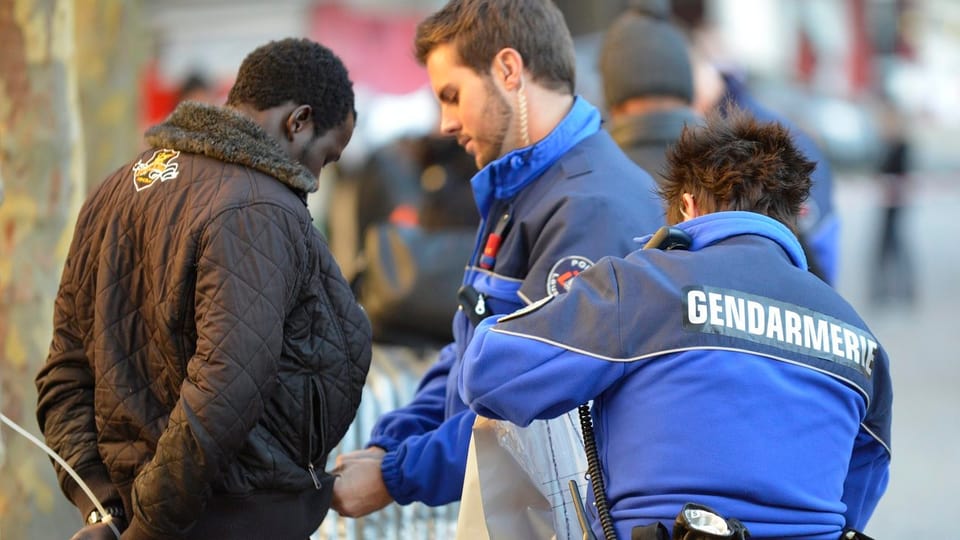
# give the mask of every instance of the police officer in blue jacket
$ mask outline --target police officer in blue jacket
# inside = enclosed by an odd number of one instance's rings
[[[789,129],[794,144],[800,152],[817,166],[811,174],[812,184],[809,197],[804,203],[798,219],[798,237],[807,257],[810,270],[830,285],[835,285],[839,272],[840,244],[840,221],[834,207],[833,194],[833,173],[828,158],[811,137],[784,116],[760,103],[742,80],[733,74],[720,71],[698,52],[694,50],[691,55],[694,65],[695,95],[694,106],[702,115],[717,110],[722,113],[732,107],[750,112],[756,118],[765,121],[781,123]]]
[[[705,127],[687,128],[668,156],[668,171],[660,191],[667,205],[667,220],[689,239],[688,250],[642,249],[624,258],[607,257],[579,276],[568,293],[504,317],[487,319],[479,325],[462,362],[460,392],[476,413],[525,425],[536,419],[552,418],[593,399],[592,417],[607,501],[617,537],[629,539],[632,529],[658,522],[670,527],[681,508],[691,501],[743,522],[754,538],[837,540],[845,528],[863,530],[887,485],[890,454],[892,391],[887,355],[862,319],[833,289],[809,273],[796,234],[798,213],[808,193],[814,164],[802,156],[785,128],[733,110],[726,119],[713,114]],[[602,528],[595,518],[592,527],[599,536]]]
[[[339,456],[333,506],[342,515],[357,517],[378,510],[393,501],[403,504],[418,501],[437,506],[460,499],[470,437],[475,417],[458,395],[459,364],[478,321],[488,315],[507,314],[549,295],[565,292],[577,275],[605,255],[625,255],[637,247],[633,237],[654,231],[664,222],[654,180],[627,158],[602,128],[599,111],[574,93],[574,49],[563,15],[550,0],[453,0],[418,26],[415,46],[418,59],[424,64],[441,107],[441,130],[457,139],[476,160],[479,171],[471,181],[481,219],[473,255],[466,266],[461,293],[461,308],[453,320],[454,342],[443,349],[435,365],[426,373],[411,404],[383,416],[374,428],[368,448]]]

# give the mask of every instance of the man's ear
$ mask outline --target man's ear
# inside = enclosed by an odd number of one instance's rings
[[[292,141],[295,135],[308,127],[312,127],[312,107],[308,105],[298,105],[288,116],[286,122],[286,132],[288,139]]]
[[[523,86],[523,59],[519,52],[515,49],[509,47],[500,50],[494,57],[491,69],[494,78],[502,81],[506,90],[511,91]]]
[[[693,195],[687,192],[684,192],[681,197],[681,214],[685,221],[698,217],[701,215],[700,209]]]

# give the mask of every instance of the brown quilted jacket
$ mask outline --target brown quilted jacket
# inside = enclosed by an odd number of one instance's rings
[[[371,328],[306,208],[306,192],[315,191],[318,179],[288,157],[257,124],[229,109],[186,103],[164,123],[146,132],[150,149],[106,179],[86,202],[79,216],[55,306],[54,333],[47,363],[37,377],[39,422],[48,443],[77,470],[102,501],[122,501],[132,522],[124,538],[205,537],[305,537],[320,523],[328,507],[332,479],[323,472],[329,452],[343,436],[356,413],[370,360]],[[85,516],[93,507],[70,477],[57,466],[62,489]]]

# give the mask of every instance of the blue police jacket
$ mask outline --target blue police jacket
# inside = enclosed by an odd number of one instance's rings
[[[625,156],[601,126],[600,115],[596,108],[578,96],[568,114],[549,135],[532,146],[516,150],[488,164],[471,180],[481,219],[474,252],[465,271],[463,282],[480,293],[482,300],[472,308],[488,314],[506,314],[550,294],[564,292],[577,274],[605,255],[625,255],[636,248],[635,236],[655,231],[663,222],[663,210],[652,178]],[[383,416],[375,426],[367,446],[378,446],[387,450],[380,469],[389,494],[400,504],[418,501],[437,506],[460,499],[467,453],[475,416],[460,398],[458,390],[459,362],[473,333],[473,326],[461,307],[453,320],[454,341],[442,350],[437,361],[425,375],[411,404]]]
[[[632,527],[660,521],[669,527],[684,503],[698,502],[745,523],[755,538],[837,539],[845,525],[862,530],[888,483],[892,392],[887,356],[861,318],[833,289],[807,271],[804,254],[794,235],[777,221],[750,212],[718,212],[678,225],[694,238],[690,251],[639,250],[624,258],[605,258],[579,276],[566,295],[547,299],[508,316],[482,321],[462,363],[461,392],[472,411],[525,426],[534,419],[552,418],[592,399],[596,438],[608,499],[619,538],[629,538]],[[600,525],[594,518],[593,529],[602,538]]]
[[[833,173],[828,159],[812,138],[784,116],[776,113],[760,104],[740,80],[729,74],[723,74],[727,92],[723,103],[732,103],[749,112],[760,121],[781,123],[788,128],[794,143],[805,158],[815,163],[816,167],[811,175],[812,183],[810,195],[804,206],[798,224],[816,267],[827,283],[835,285],[839,270],[840,234],[840,222],[835,212],[833,201]]]

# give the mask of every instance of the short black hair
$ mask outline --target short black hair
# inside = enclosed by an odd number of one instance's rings
[[[345,122],[351,113],[355,115],[353,86],[346,68],[340,58],[325,46],[304,38],[288,38],[282,40],[272,41],[252,51],[242,62],[235,83],[228,94],[227,105],[248,104],[261,111],[290,102],[312,106],[315,131],[319,135]]]

